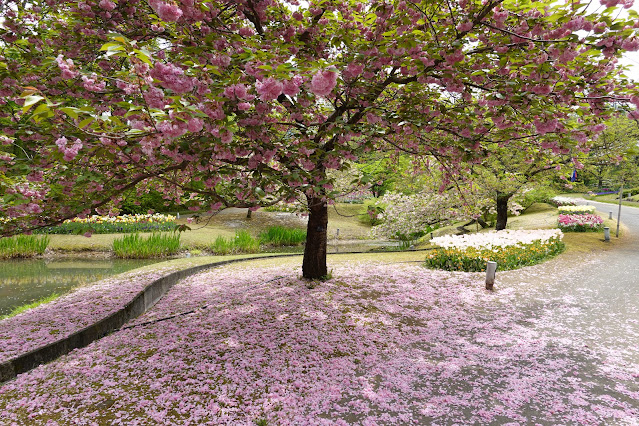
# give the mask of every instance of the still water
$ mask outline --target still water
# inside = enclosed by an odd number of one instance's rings
[[[49,296],[54,293],[64,294],[79,286],[90,284],[112,275],[122,273],[146,265],[163,261],[157,259],[135,260],[111,259],[93,259],[79,258],[77,259],[45,260],[41,259],[31,260],[22,260],[0,261],[0,316],[8,314],[16,307],[36,301]]]

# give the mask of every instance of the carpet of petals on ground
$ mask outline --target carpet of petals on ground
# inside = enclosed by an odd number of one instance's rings
[[[131,272],[103,280],[90,286],[80,288],[51,302],[6,319],[0,321],[0,363],[70,335],[104,318],[120,309],[132,300],[134,296],[150,283],[170,272],[169,269],[164,268],[148,272]]]
[[[0,415],[6,422],[65,424],[263,424],[272,425],[476,424],[516,422],[577,424],[628,423],[639,416],[639,367],[613,357],[601,361],[562,331],[558,341],[552,322],[545,322],[545,310],[534,311],[533,320],[513,301],[510,289],[495,294],[482,291],[481,274],[433,271],[414,265],[378,265],[350,263],[333,268],[334,278],[311,289],[298,279],[299,270],[284,266],[244,269],[234,266],[207,271],[182,281],[147,315],[135,322],[140,326],[116,333],[63,358],[33,370],[0,387]],[[609,388],[599,388],[580,375],[586,366]],[[194,313],[150,324],[144,322],[195,309]],[[537,328],[539,322],[550,328]]]

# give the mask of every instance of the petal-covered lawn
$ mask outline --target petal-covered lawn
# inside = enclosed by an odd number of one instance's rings
[[[555,327],[551,299],[539,299],[540,306],[518,305],[517,289],[508,286],[493,294],[483,290],[483,274],[435,272],[414,264],[381,265],[350,263],[333,267],[333,279],[309,289],[298,277],[301,272],[289,266],[230,266],[198,274],[181,282],[148,314],[136,321],[138,326],[112,334],[83,349],[23,375],[0,387],[0,418],[9,423],[96,424],[266,424],[271,425],[340,424],[637,424],[639,413],[639,359],[636,347],[625,354],[584,347],[583,340],[562,325]],[[151,323],[144,323],[205,306],[193,313]]]
[[[47,304],[42,305],[13,317],[5,319],[0,321],[0,363],[17,356],[38,348],[67,336],[106,317],[120,309],[132,300],[134,296],[152,282],[170,272],[167,268],[156,270],[152,272],[133,272],[106,279],[92,285],[80,288]]]

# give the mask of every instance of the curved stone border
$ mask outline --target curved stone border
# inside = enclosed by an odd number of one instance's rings
[[[0,364],[0,383],[7,381],[44,363],[49,362],[78,348],[82,348],[103,337],[107,334],[121,327],[126,323],[148,311],[168,290],[181,280],[200,271],[218,266],[246,261],[271,258],[300,256],[299,252],[294,254],[259,256],[221,261],[197,266],[174,272],[154,281],[138,293],[131,301],[118,311],[92,325],[86,327],[66,337],[8,360]]]

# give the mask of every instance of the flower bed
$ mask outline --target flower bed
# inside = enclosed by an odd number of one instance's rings
[[[485,270],[487,261],[496,261],[500,270],[515,269],[521,267],[535,264],[560,253],[564,250],[564,244],[560,241],[563,235],[560,230],[512,230],[455,236],[445,236],[434,238],[431,242],[443,248],[428,255],[425,262],[426,266],[434,268],[455,271],[465,271],[469,272]]]
[[[559,206],[557,211],[561,214],[576,215],[593,215],[596,209],[595,206],[579,205],[581,206]]]
[[[603,220],[600,216],[591,214],[559,214],[558,225],[562,231],[571,232],[597,232],[603,228]]]
[[[76,218],[64,221],[62,224],[41,229],[38,233],[49,234],[82,234],[88,232],[97,234],[120,233],[138,232],[171,231],[176,228],[175,216],[155,213],[157,214],[146,214],[111,216],[103,216],[95,215],[84,218]]]

